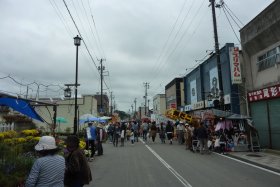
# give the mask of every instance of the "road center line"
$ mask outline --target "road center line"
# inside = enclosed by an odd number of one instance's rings
[[[149,146],[141,139],[140,140],[147,148],[164,166],[180,181],[183,185],[183,186],[188,187],[192,187],[190,183],[185,179],[173,168],[162,158]]]
[[[254,167],[267,172],[280,176],[280,173],[267,169],[253,164],[245,162],[246,161],[242,161],[228,156],[216,153],[213,153],[223,157],[236,161],[242,163],[246,165],[248,165],[252,167]]]

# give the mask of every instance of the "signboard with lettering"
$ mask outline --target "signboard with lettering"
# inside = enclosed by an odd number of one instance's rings
[[[232,84],[241,84],[242,82],[241,72],[241,68],[239,58],[239,48],[237,47],[229,47],[229,56],[230,62],[231,76]]]
[[[176,109],[177,108],[176,103],[170,103],[170,108]]]
[[[274,86],[270,86],[272,87],[265,88],[258,90],[250,92],[248,92],[248,98],[249,102],[259,101],[262,100],[275,98],[279,98],[280,96],[280,85],[276,85]]]

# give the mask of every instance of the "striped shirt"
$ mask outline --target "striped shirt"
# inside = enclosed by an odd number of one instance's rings
[[[64,187],[64,181],[65,163],[65,158],[59,155],[49,155],[37,159],[33,165],[27,180],[26,181],[26,187]]]

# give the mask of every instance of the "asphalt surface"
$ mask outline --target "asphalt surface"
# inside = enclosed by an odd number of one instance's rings
[[[280,187],[280,174],[267,171],[230,159],[225,156],[213,153],[209,155],[207,154],[202,155],[198,153],[193,153],[185,149],[183,145],[179,145],[174,141],[172,145],[166,144],[161,144],[157,138],[156,143],[149,142],[146,144],[140,141],[133,145],[129,142],[125,142],[125,147],[115,147],[111,144],[107,143],[103,144],[104,155],[96,157],[94,161],[89,163],[93,174],[93,181],[87,187],[163,187],[202,187],[206,186],[221,187],[240,187],[244,186],[255,187]]]

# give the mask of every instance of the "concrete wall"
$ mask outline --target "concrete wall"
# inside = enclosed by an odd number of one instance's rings
[[[57,130],[58,129],[60,125],[60,128],[63,133],[67,127],[70,127],[73,131],[74,117],[74,98],[69,98],[71,99],[60,100],[56,102],[58,104],[57,109],[57,117],[61,117],[65,118],[67,122],[59,124],[57,121],[58,128],[57,126]],[[92,114],[93,116],[97,116],[97,101],[94,97],[93,95],[84,95],[86,96],[82,96],[82,98],[78,98],[77,102],[79,111],[78,116],[81,116],[85,114]],[[48,123],[52,125],[53,121],[53,116],[54,114],[53,107],[46,107],[40,106],[42,107],[36,107],[35,109],[38,113],[47,123],[45,123],[37,122],[39,121],[34,120],[37,126],[41,127],[41,126],[49,130],[49,125],[47,124]]]
[[[166,111],[166,101],[165,94],[156,94],[158,95],[154,96],[153,101],[153,113],[156,114],[160,114],[164,115]]]
[[[258,71],[257,60],[258,56],[262,55],[269,50],[274,48],[280,45],[280,1],[275,1],[271,4],[262,12],[240,30],[241,42],[245,67],[246,81],[246,86],[248,90],[255,90],[272,85],[274,85],[280,82],[280,77],[279,64],[262,71]]]

